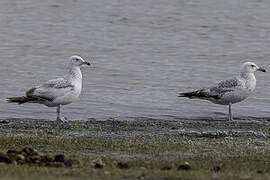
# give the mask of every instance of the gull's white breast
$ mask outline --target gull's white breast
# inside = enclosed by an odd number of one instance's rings
[[[68,91],[62,96],[57,97],[53,102],[53,103],[58,104],[64,105],[69,104],[78,99],[79,96],[81,92],[82,87],[82,83],[81,79],[75,79],[77,80],[72,83],[73,87],[70,87]]]

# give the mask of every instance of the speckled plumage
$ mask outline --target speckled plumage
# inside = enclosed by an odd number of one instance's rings
[[[261,68],[259,68],[256,64],[249,62],[245,62],[241,67],[239,76],[234,77],[231,79],[221,81],[216,85],[206,88],[205,88],[195,91],[183,93],[180,93],[179,97],[184,97],[202,99],[210,101],[213,103],[218,104],[225,105],[229,105],[229,109],[231,106],[231,104],[237,103],[242,101],[248,97],[254,90],[256,86],[256,79],[254,73],[256,71],[261,71],[265,72],[265,70]]]

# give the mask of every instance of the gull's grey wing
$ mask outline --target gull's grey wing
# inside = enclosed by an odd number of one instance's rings
[[[55,98],[60,97],[73,90],[74,86],[69,83],[66,79],[62,78],[60,78],[56,79],[50,80],[40,86],[35,87],[26,92],[26,96],[29,97],[35,97],[51,101],[53,101]]]
[[[240,81],[237,77],[230,79],[219,82],[217,85],[207,88],[200,89],[196,91],[181,93],[180,92],[179,97],[197,98],[204,99],[208,99],[206,100],[213,99],[219,99],[226,93],[236,91],[237,89],[241,89],[243,87],[241,82]]]
[[[225,94],[225,93],[234,91],[242,87],[242,86],[238,78],[236,76],[235,78],[226,80],[220,82],[215,86],[208,88],[208,92],[211,96],[212,95],[219,97]]]
[[[50,88],[57,88],[55,89],[63,88],[72,87],[72,86],[66,79],[62,78],[56,78],[58,79],[53,79],[48,81],[39,87]]]

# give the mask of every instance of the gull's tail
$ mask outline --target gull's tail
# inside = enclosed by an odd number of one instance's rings
[[[186,97],[191,99],[195,98],[204,99],[209,99],[211,98],[218,99],[218,95],[211,93],[210,93],[208,89],[201,89],[199,90],[193,91],[191,92],[179,93],[179,96],[177,97]]]
[[[31,89],[27,91],[25,96],[17,97],[13,97],[7,98],[8,103],[14,103],[23,104],[29,102],[33,102],[38,99],[35,97],[33,97],[33,94],[36,89],[37,88],[31,88]]]
[[[35,99],[31,97],[27,97],[23,96],[21,97],[13,97],[7,98],[8,103],[16,103],[21,104],[29,102],[34,100]]]
[[[180,93],[179,94],[178,98],[179,97],[186,97],[191,99],[194,98],[206,98],[207,96],[207,94],[206,94],[204,89],[200,89],[200,90],[190,92]]]

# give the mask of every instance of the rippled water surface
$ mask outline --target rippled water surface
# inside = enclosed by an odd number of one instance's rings
[[[120,119],[135,118],[194,119],[226,119],[227,107],[219,105],[215,105],[205,101],[183,99],[177,98],[177,93],[208,86],[221,80],[237,74],[241,63],[250,60],[270,70],[270,2],[266,0],[203,0],[136,0],[112,0],[108,1],[102,0],[57,0],[53,1],[35,0],[0,0],[0,6],[0,112],[1,118],[26,118],[55,119],[57,109],[35,104],[18,105],[6,103],[6,97],[19,95],[23,95],[25,90],[53,78],[60,77],[65,74],[69,55],[78,54],[84,58],[92,61],[93,66],[83,68],[83,88],[82,93],[78,101],[64,107],[63,111],[69,119],[85,119],[89,117],[104,119],[111,117],[116,117]],[[234,116],[241,119],[270,117],[270,81],[270,74],[257,72],[257,90],[245,101],[233,106]]]

